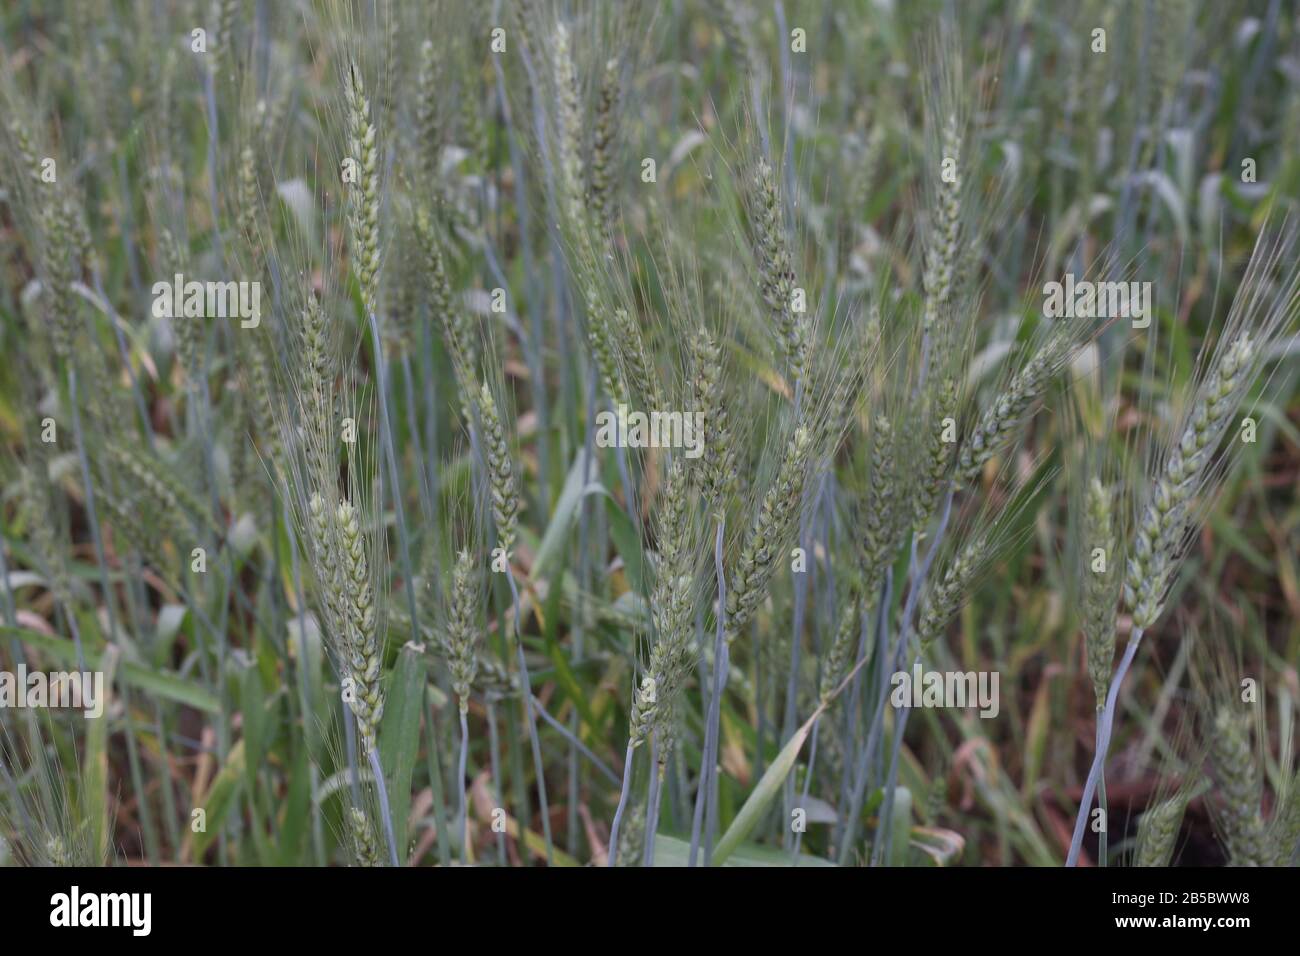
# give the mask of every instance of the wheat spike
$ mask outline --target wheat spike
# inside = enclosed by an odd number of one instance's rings
[[[589,193],[591,206],[595,219],[607,233],[612,230],[613,204],[612,168],[615,161],[616,140],[618,131],[618,115],[621,104],[620,71],[618,60],[610,58],[605,64],[600,85],[594,126],[589,169]]]
[[[1234,715],[1227,706],[1219,708],[1214,715],[1210,736],[1210,751],[1217,791],[1221,823],[1231,866],[1257,866],[1265,863],[1264,827],[1260,812],[1260,784],[1258,770],[1251,746],[1247,719]]]
[[[338,564],[345,592],[340,603],[343,612],[348,669],[354,683],[351,707],[357,719],[358,731],[368,754],[376,746],[378,728],[384,709],[384,699],[380,681],[381,666],[380,645],[376,630],[376,611],[365,546],[356,509],[349,501],[341,501],[336,510],[336,525],[342,560]]]
[[[1009,441],[1032,403],[1040,396],[1062,360],[1070,354],[1070,339],[1063,333],[1055,333],[1048,340],[1013,378],[1005,390],[985,409],[978,422],[962,444],[958,455],[955,480],[960,486],[976,481],[985,463]]]
[[[823,704],[832,698],[835,688],[845,675],[860,630],[862,603],[855,593],[846,602],[841,614],[836,632],[823,663],[818,698]]]
[[[896,523],[894,503],[896,484],[893,429],[890,420],[883,415],[876,415],[872,431],[871,467],[870,482],[862,518],[864,529],[861,542],[862,593],[868,606],[873,606],[890,556],[896,545]]]
[[[478,405],[482,428],[490,487],[492,512],[499,545],[508,556],[511,552],[516,541],[520,501],[516,474],[505,431],[490,386],[484,381],[478,395]]]
[[[731,643],[745,626],[767,593],[767,588],[797,526],[811,448],[811,434],[806,426],[800,425],[788,442],[776,477],[765,494],[745,538],[736,566],[732,571],[726,596],[726,640]]]
[[[690,342],[690,353],[693,366],[691,385],[691,411],[701,414],[703,425],[703,453],[693,471],[703,499],[711,508],[723,509],[727,495],[733,490],[735,482],[736,456],[723,377],[720,348],[709,330],[702,325]]]
[[[1133,865],[1139,867],[1167,867],[1173,855],[1186,805],[1185,798],[1175,797],[1164,801],[1149,809],[1144,813],[1139,824],[1137,851]]]
[[[357,65],[350,62],[345,81],[350,157],[356,164],[355,181],[349,183],[350,208],[349,220],[354,266],[367,313],[374,314],[377,303],[381,256],[379,222],[380,212],[380,151],[378,147],[376,129],[371,120],[371,106]]]
[[[792,295],[797,284],[784,223],[784,215],[773,169],[765,160],[760,160],[753,183],[755,213],[754,232],[755,255],[759,268],[761,293],[778,331],[792,378],[797,381],[803,379],[810,343],[810,331],[805,312],[796,313],[792,306]]]
[[[478,624],[478,593],[474,562],[469,550],[461,550],[457,555],[453,571],[448,617],[443,637],[454,689],[462,714],[468,710],[468,702],[478,665],[477,649],[481,634]]]
[[[632,716],[632,744],[639,745],[655,730],[668,731],[672,724],[671,706],[692,663],[693,607],[691,552],[689,544],[690,516],[688,490],[689,474],[683,457],[679,456],[672,463],[662,492],[659,531],[660,550],[655,584],[650,603],[654,631],[647,670],[634,697]],[[663,757],[664,739],[661,735],[660,753]]]
[[[921,652],[924,653],[938,636],[969,594],[976,575],[988,556],[989,542],[985,536],[979,535],[957,553],[947,567],[940,581],[928,587],[923,598],[916,633]]]
[[[365,812],[356,807],[350,807],[349,812],[349,821],[357,864],[362,867],[378,867],[382,865],[380,850],[373,829]]]
[[[951,298],[958,255],[961,220],[961,200],[962,190],[961,167],[962,139],[956,116],[950,115],[945,122],[941,140],[944,160],[951,160],[952,180],[940,179],[929,240],[927,244],[923,277],[925,296],[923,326],[926,333],[931,333]]]
[[[1242,333],[1231,345],[1203,384],[1179,442],[1170,454],[1138,524],[1125,581],[1125,600],[1132,612],[1134,626],[1145,630],[1152,626],[1161,614],[1192,502],[1230,417],[1249,383],[1248,373],[1254,354],[1254,345],[1248,333]]]
[[[952,481],[953,444],[943,440],[949,419],[955,419],[958,401],[957,383],[950,375],[942,380],[935,389],[929,417],[930,425],[922,434],[920,472],[914,491],[913,526],[918,532],[924,529],[934,513],[939,500]]]

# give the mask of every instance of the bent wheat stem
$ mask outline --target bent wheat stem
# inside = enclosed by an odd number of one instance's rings
[[[619,835],[631,787],[636,745],[634,738],[630,736],[625,752],[622,782],[619,800],[611,826],[606,865],[610,867],[615,866],[618,856]]]
[[[1144,631],[1139,628],[1134,631],[1129,640],[1119,666],[1111,682],[1105,705],[1100,714],[1097,730],[1097,747],[1081,798],[1066,864],[1069,868],[1076,866],[1081,851],[1085,826],[1091,806],[1102,772],[1111,737],[1115,709],[1120,687],[1135,657]]]

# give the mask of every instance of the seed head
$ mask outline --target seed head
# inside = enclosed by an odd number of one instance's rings
[[[790,542],[798,523],[811,449],[811,433],[806,426],[800,425],[788,443],[775,479],[765,494],[745,538],[739,558],[729,578],[726,596],[726,639],[731,642],[748,622],[766,595],[772,577]]]
[[[379,225],[380,209],[380,152],[378,148],[376,128],[371,121],[371,110],[359,69],[355,63],[351,63],[345,78],[345,94],[348,116],[350,158],[356,163],[356,181],[348,183],[350,200],[349,221],[355,270],[367,312],[372,314],[376,309],[381,258]]]
[[[349,810],[349,820],[355,854],[358,865],[362,867],[378,867],[382,865],[378,843],[368,817],[362,810],[352,806]]]
[[[1268,859],[1264,842],[1264,827],[1260,812],[1260,779],[1254,753],[1251,748],[1248,721],[1225,706],[1215,711],[1210,736],[1210,752],[1218,798],[1217,805],[1231,865],[1241,866],[1264,865]]]
[[[620,74],[618,59],[608,59],[605,64],[600,87],[594,126],[589,173],[589,194],[591,207],[596,220],[607,233],[610,229],[613,216],[612,200],[613,196],[611,168],[614,164],[620,102]]]
[[[916,635],[922,654],[941,635],[948,622],[968,597],[976,576],[988,556],[989,542],[987,536],[979,535],[955,555],[939,582],[928,587],[922,600]]]
[[[862,518],[864,528],[861,543],[862,593],[869,606],[873,606],[885,568],[896,545],[896,512],[894,500],[897,485],[895,469],[893,426],[885,415],[877,415],[872,430],[871,468],[870,483]]]
[[[1012,379],[1008,386],[984,411],[979,421],[963,443],[958,456],[955,480],[962,485],[975,481],[986,462],[1006,444],[1023,421],[1026,410],[1039,397],[1062,360],[1070,353],[1069,339],[1064,333],[1055,333]]]
[[[485,381],[480,389],[478,402],[490,488],[492,510],[499,546],[509,555],[516,540],[520,502],[517,479],[505,431],[490,387]]]
[[[1248,386],[1255,348],[1249,333],[1242,333],[1230,346],[1204,382],[1177,445],[1172,449],[1142,514],[1127,567],[1124,598],[1132,612],[1134,627],[1145,630],[1154,625],[1162,612],[1171,578],[1181,552],[1194,498],[1211,464],[1212,456],[1231,416]]]
[[[694,469],[695,479],[705,502],[713,508],[724,508],[726,496],[735,488],[736,453],[730,425],[719,346],[706,327],[700,326],[690,343],[691,358],[694,366],[691,387],[691,410],[700,414],[703,422],[703,453]]]
[[[458,553],[453,571],[448,615],[443,638],[453,682],[453,689],[457,696],[461,713],[467,712],[469,696],[478,666],[477,649],[481,636],[478,620],[478,589],[474,561],[468,549]]]
[[[338,540],[342,553],[339,564],[345,589],[342,605],[344,619],[341,623],[345,630],[343,645],[350,674],[354,683],[351,707],[357,719],[358,729],[367,753],[376,745],[377,731],[384,709],[384,699],[380,681],[382,664],[379,640],[376,631],[376,611],[364,539],[355,507],[345,499],[337,506],[336,517]]]
[[[1140,867],[1165,867],[1169,865],[1177,840],[1187,801],[1181,797],[1175,797],[1164,801],[1147,810],[1139,821],[1137,851],[1133,865]]]

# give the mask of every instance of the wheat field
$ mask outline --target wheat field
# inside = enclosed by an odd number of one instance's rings
[[[1300,234],[1300,22],[1294,2],[944,0],[646,0],[409,0],[15,0],[0,13],[0,863],[13,865],[406,866],[1290,866],[1300,857]]]

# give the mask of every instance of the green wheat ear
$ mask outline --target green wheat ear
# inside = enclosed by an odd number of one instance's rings
[[[58,834],[51,834],[46,843],[46,850],[50,865],[54,867],[67,867],[72,866],[74,862],[65,842]]]
[[[422,42],[419,52],[419,67],[417,77],[415,121],[415,145],[425,184],[435,183],[439,172],[438,161],[442,151],[444,123],[441,105],[444,100],[437,87],[438,77],[436,48],[433,40],[427,39]]]
[[[921,437],[920,472],[913,494],[913,528],[919,532],[924,529],[935,512],[939,501],[952,481],[953,444],[943,440],[946,418],[956,418],[958,407],[958,390],[956,380],[948,375],[935,388],[933,398],[928,414],[930,423]]]
[[[202,320],[175,315],[170,321],[176,343],[176,353],[181,365],[187,388],[197,388],[204,368],[204,332]],[[168,277],[183,272],[184,256],[179,240],[167,226],[159,226],[158,231],[158,255],[160,262]]]
[[[239,356],[248,366],[247,384],[253,395],[247,397],[249,416],[268,461],[274,463],[282,460],[280,441],[273,403],[275,385],[264,341],[267,334],[260,325],[257,329],[243,330],[236,336]],[[240,150],[238,174],[238,227],[245,246],[253,261],[255,277],[265,277],[268,258],[259,223],[260,199],[256,156],[251,146],[245,146]],[[251,475],[252,461],[247,465]]]
[[[482,636],[478,623],[478,586],[474,559],[468,550],[461,550],[457,555],[453,571],[448,617],[443,637],[455,694],[462,714],[468,712],[468,703],[478,666],[477,648]]]
[[[724,509],[727,495],[733,490],[735,482],[736,456],[721,362],[721,351],[716,340],[706,327],[700,326],[689,343],[693,370],[691,385],[691,410],[701,415],[703,423],[703,453],[693,470],[693,476],[705,503],[715,509]]]
[[[48,333],[55,355],[65,361],[70,358],[77,329],[72,284],[79,276],[80,267],[77,257],[77,226],[66,201],[51,189],[45,192],[44,220],[46,227],[43,255],[49,294],[45,297]]]
[[[645,808],[642,803],[628,809],[626,817],[622,824],[618,844],[616,867],[633,867],[641,865],[645,843],[646,829]]]
[[[811,334],[807,312],[797,313],[792,308],[792,297],[796,284],[792,255],[788,241],[780,195],[773,170],[766,160],[760,160],[752,182],[754,212],[753,237],[755,257],[758,265],[761,294],[778,332],[792,379],[798,381],[805,377]]]
[[[375,125],[371,122],[371,108],[357,64],[350,63],[345,82],[350,158],[356,162],[356,181],[349,183],[350,208],[349,221],[355,269],[366,311],[373,314],[377,305],[381,255],[379,226],[380,210],[380,153]]]
[[[589,195],[594,217],[607,234],[612,231],[614,214],[613,201],[612,168],[614,164],[620,103],[620,65],[618,60],[610,58],[605,64],[600,85],[592,142],[589,170]]]
[[[926,332],[931,332],[951,299],[957,263],[959,256],[958,247],[961,223],[961,164],[962,138],[956,117],[950,115],[946,120],[942,134],[942,147],[945,159],[953,159],[954,181],[949,182],[940,178],[938,199],[933,213],[934,221],[930,238],[927,242],[923,283],[925,291],[924,328]]]
[[[1124,590],[1126,602],[1132,613],[1134,627],[1145,630],[1154,625],[1160,616],[1182,545],[1183,533],[1196,491],[1201,486],[1230,415],[1236,410],[1247,387],[1256,347],[1248,333],[1242,333],[1230,346],[1203,385],[1179,441],[1170,454],[1140,520],[1128,564]]]
[[[731,643],[743,629],[767,594],[773,574],[784,555],[798,523],[811,448],[811,431],[801,424],[788,442],[777,475],[765,494],[747,533],[726,594],[726,640]]]
[[[962,603],[968,596],[976,575],[988,556],[989,544],[987,537],[979,536],[957,553],[947,567],[940,581],[928,588],[922,601],[921,611],[917,626],[917,639],[923,654],[940,634]]]
[[[382,865],[380,852],[376,837],[368,817],[362,810],[352,806],[349,810],[349,822],[357,864],[362,867],[378,867]]]
[[[479,390],[478,405],[484,441],[491,498],[491,507],[499,545],[507,555],[511,554],[517,535],[519,511],[521,507],[517,478],[504,427],[489,385],[485,381]]]
[[[855,641],[860,632],[862,602],[855,593],[845,603],[833,641],[824,661],[819,687],[818,700],[824,703],[830,700],[836,687],[845,674],[853,653]],[[873,646],[868,643],[868,654]]]
[[[955,480],[959,484],[969,484],[977,478],[986,462],[1008,443],[1024,420],[1026,412],[1042,393],[1060,364],[1072,351],[1070,337],[1064,333],[1054,333],[1011,380],[1007,387],[984,411],[975,427],[962,444],[958,455]]]
[[[862,517],[864,528],[862,536],[860,557],[863,600],[873,608],[889,560],[897,541],[897,509],[893,506],[897,488],[894,433],[890,420],[883,415],[877,415],[873,425],[872,436],[870,484]]]
[[[1263,865],[1267,860],[1264,838],[1265,833],[1260,811],[1260,778],[1255,756],[1250,744],[1249,723],[1246,717],[1237,715],[1225,705],[1215,712],[1210,730],[1210,754],[1216,786],[1222,829],[1231,865]]]
[[[577,79],[571,53],[568,30],[562,22],[555,27],[553,57],[559,127],[558,147],[560,172],[566,199],[571,205],[569,212],[575,222],[585,222],[586,214],[582,199],[583,168],[581,154],[582,130],[582,117]]]
[[[1175,796],[1156,805],[1145,812],[1139,822],[1137,850],[1133,865],[1139,867],[1165,867],[1169,865],[1175,848],[1187,802],[1185,797]]]
[[[261,247],[257,218],[259,190],[257,174],[256,157],[251,146],[244,146],[239,153],[238,178],[238,204],[237,223],[240,235],[257,260],[259,268],[265,252]]]
[[[366,752],[372,751],[377,743],[377,733],[384,709],[384,697],[380,679],[382,664],[380,644],[376,629],[377,622],[374,595],[363,537],[356,509],[350,502],[344,501],[337,506],[336,516],[338,539],[342,553],[339,564],[345,591],[342,602],[349,673],[354,682],[354,693],[351,705]]]
[[[474,318],[457,300],[452,290],[442,244],[429,209],[421,204],[414,213],[414,231],[423,266],[431,316],[441,330],[445,347],[451,360],[461,412],[466,422],[471,421],[472,370],[478,365],[477,331]]]
[[[671,464],[660,498],[658,517],[659,556],[650,606],[653,629],[648,665],[634,696],[631,720],[631,744],[636,747],[656,731],[660,734],[660,755],[663,760],[667,737],[673,729],[673,704],[692,666],[693,608],[694,604],[691,583],[693,552],[690,544],[691,512],[688,490],[690,477],[684,457],[678,456]]]
[[[613,314],[613,329],[622,344],[620,349],[627,382],[637,397],[641,398],[652,411],[665,408],[655,367],[647,349],[640,325],[626,309],[616,308]]]
[[[602,388],[615,406],[629,404],[628,396],[623,373],[616,350],[617,329],[595,290],[589,288],[587,294],[588,341],[600,375]]]

